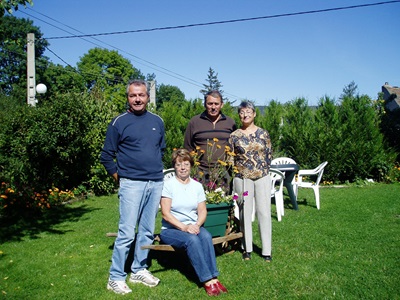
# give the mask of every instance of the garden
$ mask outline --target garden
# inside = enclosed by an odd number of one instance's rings
[[[76,68],[52,64],[43,54],[48,43],[42,36],[38,27],[25,20],[3,17],[4,47],[13,47],[3,59],[0,102],[0,296],[5,299],[118,299],[122,297],[105,290],[114,238],[105,235],[117,231],[118,215],[117,185],[98,161],[108,122],[125,109],[125,83],[131,78],[154,80],[155,74],[144,75],[116,51],[94,48],[84,55]],[[229,288],[229,293],[220,297],[232,299],[399,299],[399,246],[400,139],[399,128],[400,110],[390,111],[381,93],[374,99],[359,93],[353,81],[344,88],[340,98],[321,97],[316,106],[310,106],[306,98],[297,98],[283,103],[273,100],[257,109],[256,125],[268,130],[272,141],[274,157],[286,156],[294,159],[302,169],[313,169],[325,160],[329,162],[324,172],[320,210],[316,209],[312,190],[299,190],[299,211],[292,210],[289,199],[285,194],[285,215],[280,222],[273,218],[273,263],[267,264],[256,256],[261,251],[257,248],[253,260],[242,262],[240,252],[218,254],[217,261],[221,274],[220,279]],[[133,297],[140,299],[201,299],[207,297],[180,253],[152,252],[150,270],[161,279],[161,284],[153,289],[142,286],[134,286]],[[163,160],[165,170],[171,167],[171,154],[174,148],[182,147],[184,132],[190,118],[204,110],[202,99],[186,99],[178,87],[161,84],[156,87],[157,102],[147,108],[164,119],[167,148]],[[35,107],[26,105],[26,62],[18,55],[26,56],[23,47],[14,47],[17,35],[24,39],[27,32],[34,32],[40,41],[36,45],[37,79],[52,87],[46,94],[39,97]],[[239,123],[235,100],[226,99],[222,112]],[[218,203],[221,197],[231,197],[212,188],[207,195]],[[221,85],[210,67],[209,82],[205,89]],[[254,227],[255,246],[260,245],[257,228]],[[157,231],[160,227],[160,213],[157,219]]]
[[[290,201],[285,194],[285,215],[281,222],[277,222],[273,204],[273,262],[267,265],[260,255],[260,243],[256,222],[253,223],[255,251],[252,261],[242,261],[240,252],[218,255],[217,263],[221,273],[220,278],[229,290],[229,294],[219,296],[226,299],[398,299],[400,295],[399,241],[400,205],[398,199],[400,184],[365,183],[321,188],[321,210],[316,209],[312,190],[302,188],[299,192],[299,211],[290,210]],[[116,195],[98,197],[94,196],[59,207],[44,218],[21,218],[15,222],[3,223],[0,235],[0,294],[2,299],[117,299],[131,297],[117,295],[107,290],[106,286],[113,242],[113,237],[106,237],[106,232],[116,232],[118,220],[118,200]],[[151,262],[150,271],[162,280],[156,288],[137,285],[131,286],[133,290],[132,298],[141,299],[209,299],[206,294],[196,281],[182,254],[157,251],[150,252]],[[160,231],[160,214],[158,214],[156,231]]]

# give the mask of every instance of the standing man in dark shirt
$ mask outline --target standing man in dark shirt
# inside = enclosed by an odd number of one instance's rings
[[[200,168],[206,172],[210,165],[214,165],[219,158],[223,157],[226,145],[229,145],[228,141],[231,133],[237,129],[233,119],[221,113],[221,110],[223,106],[223,101],[221,93],[216,90],[211,90],[204,96],[204,102],[205,112],[195,116],[190,120],[186,129],[184,140],[184,148],[190,151],[196,150],[197,146],[206,153],[200,157]],[[214,138],[218,138],[218,145],[221,145],[221,148],[215,149],[210,160],[207,151],[207,143],[212,142]]]
[[[164,122],[160,117],[146,110],[149,99],[149,92],[147,82],[140,80],[132,80],[127,87],[127,97],[129,109],[112,120],[108,127],[105,140],[100,159],[106,170],[119,184],[119,192],[120,214],[118,234],[115,241],[107,289],[111,290],[118,294],[126,294],[133,291],[126,284],[127,274],[124,269],[125,263],[131,246],[135,238],[136,227],[137,235],[134,252],[134,258],[131,268],[132,273],[129,279],[130,283],[141,283],[150,287],[155,286],[159,283],[159,279],[153,276],[148,270],[147,260],[148,250],[141,250],[141,246],[152,243],[155,226],[155,220],[161,197],[163,185],[163,167],[162,158],[165,147]]]

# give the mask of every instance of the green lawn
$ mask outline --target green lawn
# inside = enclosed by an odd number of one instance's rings
[[[299,211],[292,211],[286,204],[285,215],[281,222],[277,222],[273,205],[273,263],[266,264],[259,255],[259,240],[256,222],[254,226],[256,250],[251,261],[243,262],[239,252],[217,256],[217,261],[221,274],[220,279],[229,289],[228,295],[221,295],[220,299],[400,299],[400,184],[385,185],[378,184],[371,186],[321,189],[321,211],[316,209],[312,190],[299,190]],[[209,298],[193,279],[185,267],[178,269],[179,263],[183,264],[185,260],[180,253],[152,253],[150,270],[161,279],[160,285],[152,289],[141,285],[132,286],[132,295],[119,296],[105,290],[112,251],[113,239],[106,237],[105,232],[116,232],[118,217],[118,200],[116,196],[108,197],[95,197],[67,206],[44,220],[31,219],[14,223],[1,223],[0,246],[0,299],[205,299]],[[156,228],[160,228],[159,215]]]

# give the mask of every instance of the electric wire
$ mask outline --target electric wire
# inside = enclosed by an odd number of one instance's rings
[[[134,58],[133,60],[138,63],[147,67],[150,67],[154,69],[159,72],[183,81],[190,84],[194,85],[198,87],[203,87],[202,83],[184,76],[165,68],[148,61],[137,56],[124,50],[102,41],[94,37],[89,37],[122,53],[124,53]],[[55,19],[45,15],[30,8],[27,8],[51,20],[78,32],[82,33],[82,32],[70,26],[56,20]],[[73,35],[73,33],[67,31],[44,20],[30,14],[23,12],[21,12],[29,16],[45,23],[58,29],[68,33]],[[104,47],[85,38],[80,38],[103,49],[109,49]],[[66,62],[62,60],[64,63]],[[141,62],[146,62],[144,63]]]
[[[80,33],[77,35],[50,23],[44,20],[21,11],[23,13],[29,16],[56,28],[69,34],[69,36],[47,37],[42,38],[47,40],[56,39],[81,38],[83,40],[102,48],[106,48],[86,39],[88,37],[128,55],[139,60],[139,61],[133,60],[141,64],[141,61],[151,65],[157,71],[185,82],[199,87],[204,88],[204,84],[179,74],[136,56],[122,49],[120,49],[112,45],[106,43],[96,38],[97,36],[101,36],[123,34],[154,31],[167,30],[180,29],[193,27],[217,25],[240,22],[254,21],[259,20],[302,15],[344,10],[382,5],[391,4],[400,2],[400,0],[395,0],[393,1],[386,1],[373,3],[348,6],[306,11],[297,12],[272,15],[256,17],[236,19],[220,21],[182,25],[142,29],[102,33],[86,34],[68,25],[62,23],[52,18],[30,8],[30,10],[64,26]],[[67,65],[75,69],[58,55],[47,47],[46,49]],[[242,98],[225,92],[223,93],[238,98]]]
[[[321,13],[335,11],[352,9],[366,7],[389,4],[396,3],[400,2],[400,0],[394,0],[392,1],[387,1],[375,3],[354,5],[350,6],[331,8],[316,10],[305,11],[292,13],[288,13],[265,16],[247,18],[218,21],[211,22],[182,25],[142,29],[121,31],[101,33],[97,33],[77,35],[68,36],[46,37],[47,40],[54,39],[63,39],[74,38],[89,37],[100,36],[113,35],[133,33],[146,32],[166,30],[180,29],[194,27],[216,25],[232,23],[241,22],[253,21],[257,20],[277,18],[283,17],[287,17],[310,14]]]

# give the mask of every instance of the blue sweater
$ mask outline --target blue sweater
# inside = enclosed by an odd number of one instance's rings
[[[104,146],[101,153],[100,160],[109,174],[118,173],[119,177],[133,180],[154,181],[163,180],[163,167],[162,158],[165,148],[165,133],[163,120],[158,116],[146,110],[142,115],[136,115],[128,111],[113,119],[109,125],[107,131]]]

